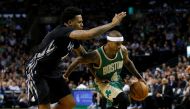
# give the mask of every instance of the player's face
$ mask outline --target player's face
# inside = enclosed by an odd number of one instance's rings
[[[75,29],[79,30],[83,29],[83,20],[81,15],[77,15],[74,19],[71,20],[71,26]]]
[[[114,52],[116,52],[120,50],[122,43],[123,42],[109,42],[112,50]]]

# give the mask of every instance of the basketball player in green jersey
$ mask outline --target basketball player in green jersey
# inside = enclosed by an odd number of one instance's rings
[[[68,80],[68,77],[72,71],[79,63],[88,64],[93,64],[93,67],[92,67],[94,71],[93,75],[95,76],[95,84],[98,90],[104,97],[108,99],[108,101],[111,101],[113,105],[111,109],[114,109],[114,105],[118,105],[118,109],[127,109],[127,107],[130,103],[129,101],[129,97],[122,91],[123,83],[120,76],[121,71],[123,67],[123,65],[127,67],[130,72],[140,80],[144,81],[140,74],[138,72],[133,63],[129,58],[128,56],[128,52],[126,47],[121,44],[124,40],[124,39],[120,32],[113,30],[114,31],[110,31],[107,37],[107,43],[103,46],[91,52],[90,52],[83,56],[81,56],[75,59],[70,65],[63,76],[64,78]]]

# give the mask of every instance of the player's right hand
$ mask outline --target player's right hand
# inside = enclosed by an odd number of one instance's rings
[[[126,16],[126,12],[120,12],[122,13],[115,14],[115,15],[112,20],[112,24],[115,26],[119,25],[124,17]]]

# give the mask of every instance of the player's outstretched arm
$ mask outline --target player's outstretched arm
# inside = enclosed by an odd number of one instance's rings
[[[69,66],[63,76],[66,80],[67,80],[69,76],[72,72],[77,66],[79,64],[99,64],[99,57],[96,51],[92,51],[92,52],[87,53],[82,56],[77,57]]]
[[[104,33],[114,27],[120,24],[122,20],[126,15],[126,12],[122,12],[118,14],[115,14],[114,18],[113,16],[112,22],[104,25],[93,28],[89,30],[75,30],[70,33],[69,37],[73,39],[82,40],[86,40],[91,39],[100,35]]]
[[[133,62],[129,59],[128,55],[128,51],[126,47],[124,46],[122,46],[122,50],[124,58],[124,65],[129,71],[130,72],[136,77],[140,80],[144,81],[145,82],[143,78],[138,72],[138,71],[135,66]]]

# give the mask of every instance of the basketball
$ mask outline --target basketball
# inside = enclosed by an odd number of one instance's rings
[[[148,86],[143,82],[139,81],[134,83],[130,86],[130,97],[135,100],[137,101],[141,101],[145,99],[148,95]]]

